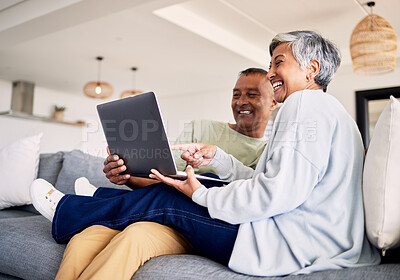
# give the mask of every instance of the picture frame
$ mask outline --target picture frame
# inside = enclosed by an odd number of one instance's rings
[[[356,105],[356,122],[361,134],[363,140],[364,146],[367,150],[372,135],[373,129],[384,107],[389,100],[391,95],[396,98],[400,98],[400,86],[398,87],[392,87],[375,89],[355,91]]]

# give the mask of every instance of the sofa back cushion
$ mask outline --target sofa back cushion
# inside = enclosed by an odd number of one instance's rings
[[[126,186],[122,186],[111,183],[105,176],[103,172],[104,158],[92,156],[79,150],[75,150],[68,152],[64,152],[64,158],[63,162],[62,167],[58,175],[55,187],[64,193],[69,194],[74,194],[74,184],[76,179],[80,177],[86,177],[94,186],[99,187],[105,187],[122,189],[126,189],[131,190]]]
[[[372,138],[366,155],[363,176],[363,192],[367,235],[372,244],[384,251],[388,249],[400,246],[400,104],[398,100],[391,96],[390,101],[386,106],[380,116],[376,124]]]
[[[42,178],[49,182],[53,185],[55,185],[57,181],[58,175],[61,170],[63,164],[64,156],[64,152],[60,151],[61,152],[53,153],[46,153],[40,154],[39,169],[37,178]]]

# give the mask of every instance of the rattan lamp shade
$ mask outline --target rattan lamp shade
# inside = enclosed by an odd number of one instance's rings
[[[135,90],[127,90],[123,91],[120,95],[121,100],[123,98],[129,97],[141,94],[143,93],[143,91]]]
[[[109,83],[105,82],[90,81],[85,84],[83,90],[84,94],[92,98],[97,98],[102,99],[110,97],[113,93],[113,88]],[[101,88],[96,90],[97,85]]]
[[[372,75],[388,73],[395,70],[397,47],[397,37],[390,23],[383,18],[375,14],[370,14],[357,24],[351,36],[350,45],[350,50],[353,63],[354,73],[362,75]]]
[[[93,98],[97,98],[102,99],[110,97],[113,93],[113,88],[109,83],[101,81],[100,77],[101,69],[101,63],[103,59],[103,57],[99,56],[95,58],[98,62],[98,74],[97,81],[91,81],[86,83],[83,88],[83,91],[86,96]]]
[[[131,69],[133,74],[132,79],[132,90],[126,90],[121,93],[120,96],[121,99],[124,98],[133,96],[138,95],[143,93],[143,91],[133,89],[135,88],[135,77],[136,71],[139,69],[136,67],[132,67]]]

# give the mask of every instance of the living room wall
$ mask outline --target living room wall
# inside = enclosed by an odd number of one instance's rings
[[[105,148],[106,144],[95,107],[104,100],[95,100],[88,98],[81,94],[58,91],[36,86],[35,88],[34,115],[50,116],[54,105],[66,106],[65,120],[74,121],[80,120],[85,121],[88,125],[84,127],[56,124],[32,120],[19,119],[0,115],[0,128],[2,132],[0,139],[0,148],[14,140],[41,132],[45,133],[42,139],[41,152],[54,152],[62,150],[80,149],[93,155],[106,156]],[[164,97],[158,97],[162,114],[164,118],[168,136],[171,141],[175,140],[185,123],[194,119],[211,119],[223,121],[233,121],[230,105],[232,87],[235,82],[233,78],[232,84],[223,89],[205,92],[197,92],[186,95],[180,95]],[[351,65],[342,65],[328,89],[328,92],[338,98],[348,112],[355,118],[355,91],[368,89],[400,86],[400,71],[398,58],[396,72],[379,76],[358,76],[354,74]],[[11,100],[11,81],[0,80],[0,111],[5,111],[9,109]]]
[[[382,88],[400,86],[400,57],[398,57],[396,62],[397,62],[396,68],[394,72],[388,74],[371,76],[365,76],[355,75],[351,64],[343,65],[339,68],[332,82],[328,88],[328,92],[335,96],[344,106],[354,119],[355,117],[355,91],[362,90]]]
[[[79,149],[96,156],[106,157],[106,143],[96,110],[96,105],[113,99],[97,100],[88,98],[82,94],[70,93],[35,86],[33,114],[39,116],[51,116],[54,105],[63,106],[67,108],[65,112],[65,121],[75,122],[79,120],[84,121],[87,125],[83,127],[34,120],[24,119],[7,116],[0,116],[0,128],[2,132],[0,139],[0,148],[17,139],[43,132],[40,152],[45,153],[65,150]],[[169,140],[174,141],[185,124],[192,119],[212,119],[224,121],[232,121],[233,119],[230,107],[231,87],[219,91],[207,92],[201,92],[188,96],[158,97]],[[0,79],[0,112],[10,110],[12,82]]]
[[[80,95],[47,89],[36,85],[34,92],[34,99],[33,114],[39,116],[43,116],[47,117],[51,116],[54,105],[63,106],[67,108],[65,112],[65,121],[75,122],[79,120],[83,121],[88,124],[84,127],[47,122],[36,120],[24,119],[7,116],[0,116],[0,128],[2,132],[2,136],[0,139],[0,147],[17,139],[43,132],[40,151],[44,153],[64,150],[81,149],[96,155],[100,155],[105,154],[104,148],[105,142],[103,135],[99,129],[97,116],[95,108],[99,101],[90,99]],[[12,82],[0,80],[0,112],[10,110]]]

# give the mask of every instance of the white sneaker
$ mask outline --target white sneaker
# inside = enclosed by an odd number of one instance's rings
[[[54,216],[55,210],[59,201],[65,195],[53,187],[50,183],[43,179],[37,179],[33,181],[30,187],[30,194],[32,203],[36,210],[46,218],[52,222]]]
[[[78,195],[89,196],[93,196],[93,195],[97,189],[94,185],[90,184],[89,180],[85,177],[81,177],[75,180],[75,193]]]

